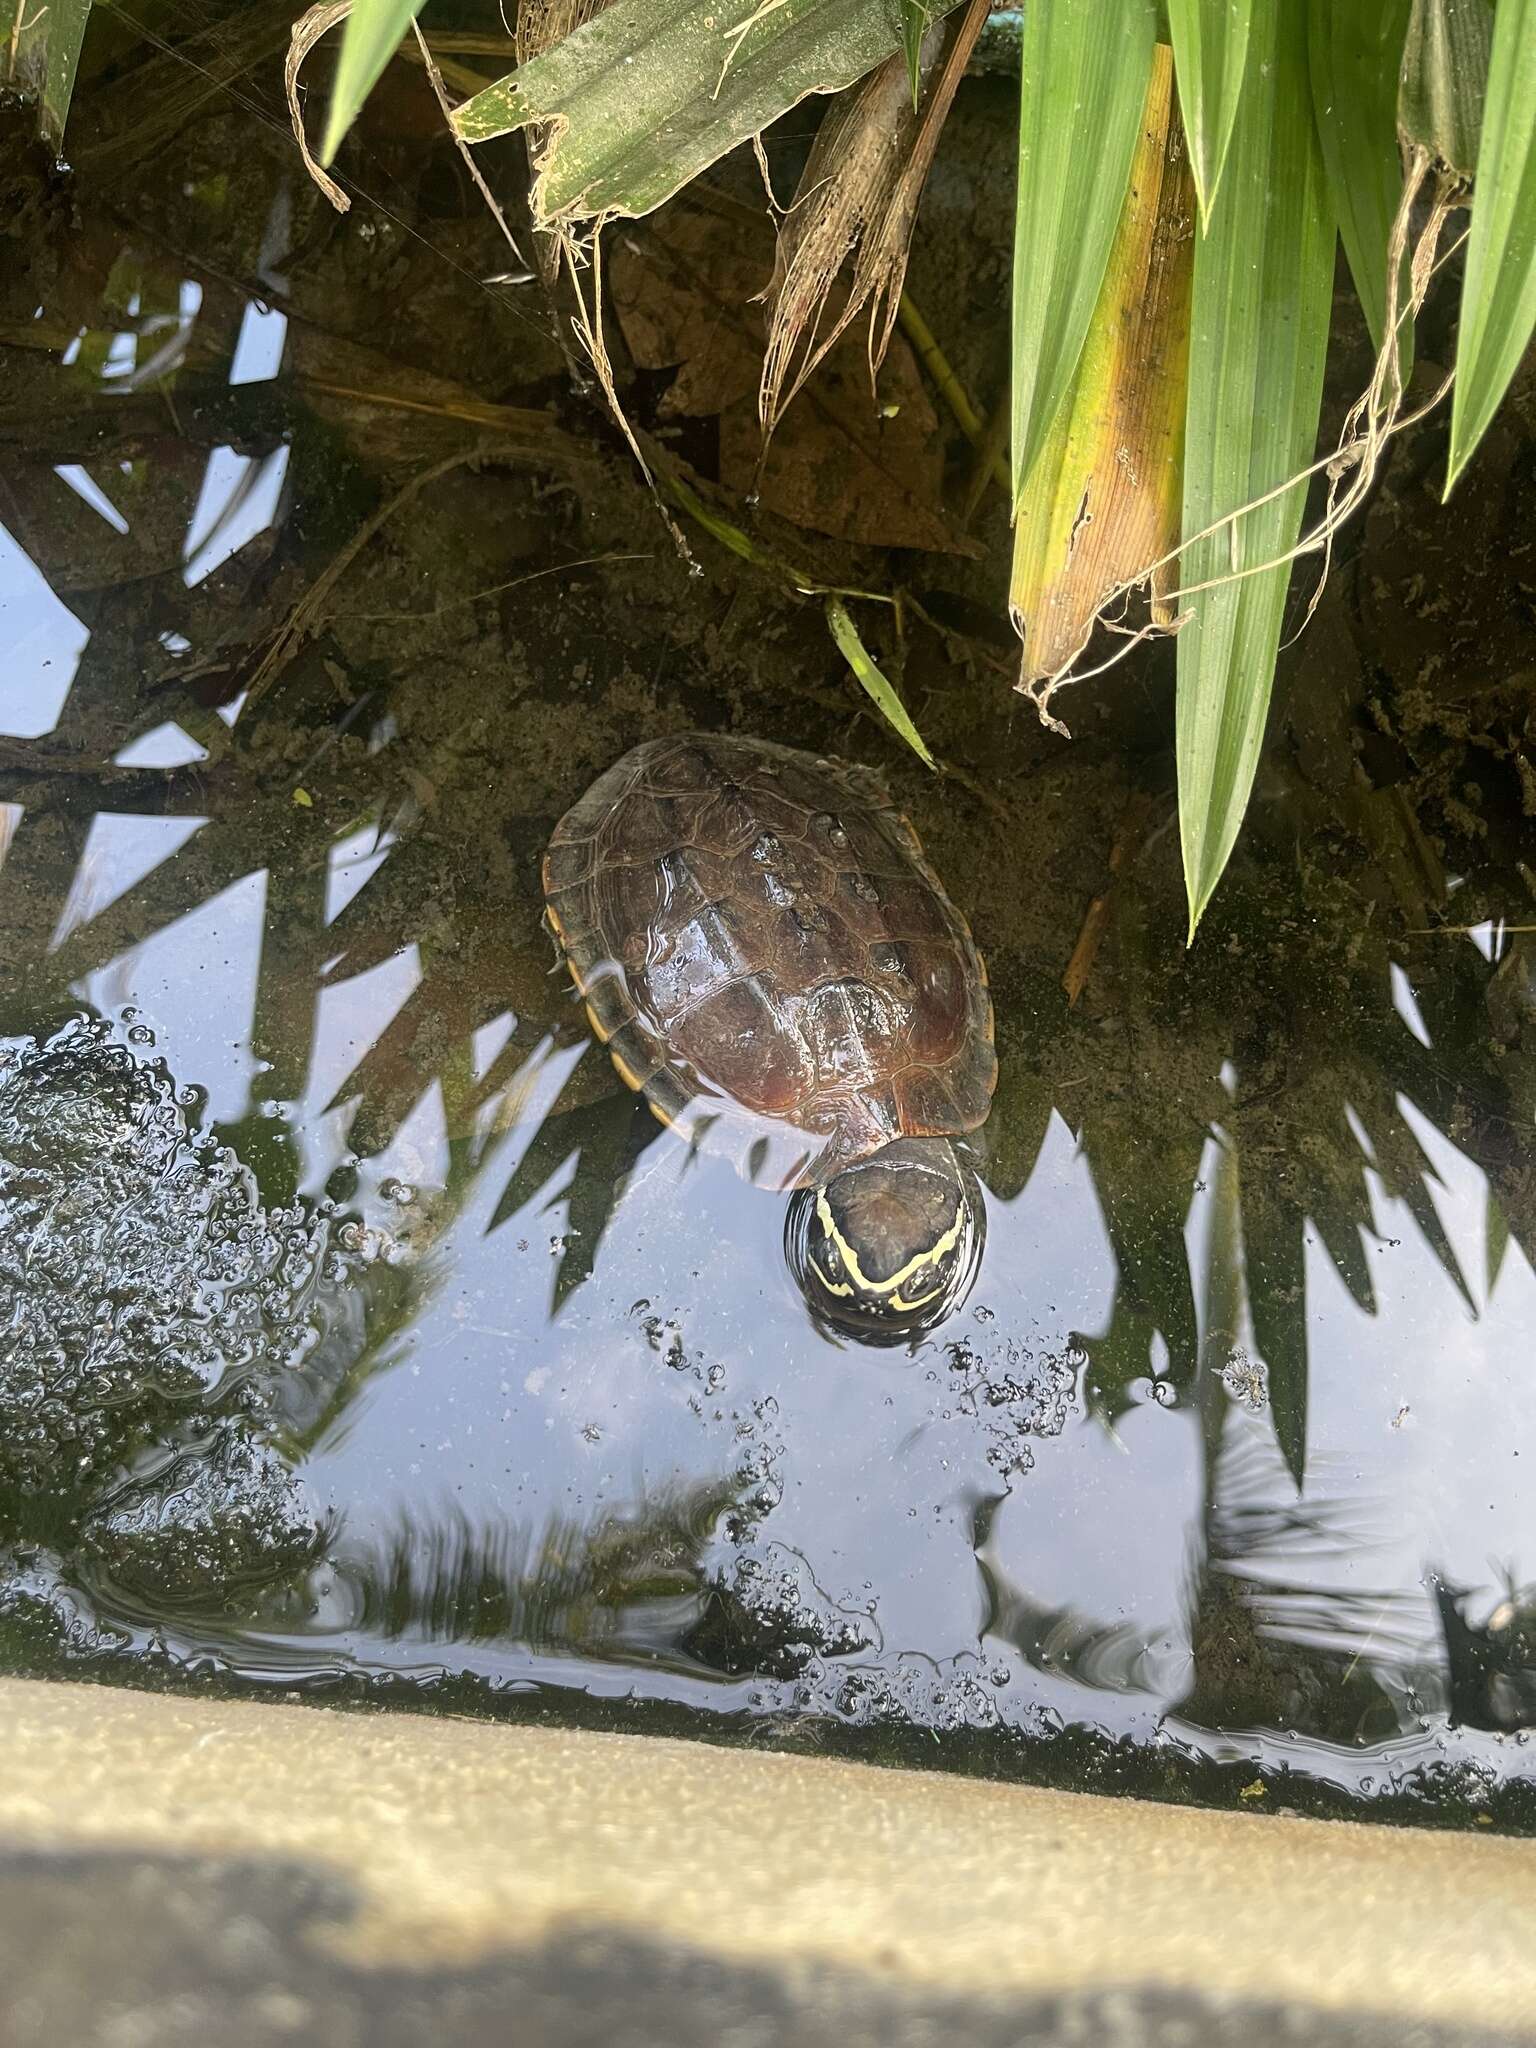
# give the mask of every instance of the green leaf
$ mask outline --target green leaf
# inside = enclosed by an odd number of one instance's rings
[[[1402,66],[1398,110],[1399,128],[1409,146],[1420,146],[1461,177],[1471,179],[1475,168],[1493,32],[1493,15],[1486,0],[1413,0]]]
[[[1181,108],[1202,221],[1207,225],[1227,154],[1244,76],[1253,0],[1166,0]]]
[[[929,9],[923,0],[898,0],[904,53],[906,58],[914,111],[918,108],[920,85],[921,46],[931,20]]]
[[[531,201],[540,227],[602,215],[637,217],[652,211],[709,166],[810,94],[834,92],[862,77],[902,46],[897,0],[615,0],[613,4],[550,50],[465,102],[453,117],[456,131],[471,144],[536,123],[545,127]],[[952,0],[940,0],[933,18],[949,11]]]
[[[1499,1280],[1507,1253],[1510,1237],[1508,1223],[1503,1207],[1489,1184],[1485,1197],[1485,1305],[1490,1301]]]
[[[1411,0],[1351,0],[1343,7],[1334,0],[1309,0],[1308,48],[1313,104],[1329,191],[1359,299],[1378,352],[1383,344],[1387,287],[1387,250],[1403,184],[1397,132],[1398,84]],[[1412,360],[1411,328],[1404,323],[1401,367],[1405,383]]]
[[[1012,303],[1012,472],[1015,503],[1070,385],[1107,268],[1140,128],[1154,46],[1156,15],[1152,0],[1051,0],[1025,9],[1022,38],[1019,154]]]
[[[356,0],[346,21],[320,157],[322,165],[330,166],[340,143],[425,0]]]
[[[855,676],[892,727],[929,769],[936,769],[936,764],[895,690],[867,652],[847,608],[838,596],[827,596],[826,614],[833,639]]]
[[[5,82],[38,97],[38,132],[55,152],[61,148],[80,55],[91,8],[91,0],[30,0],[17,8],[4,75]]]
[[[1311,108],[1304,13],[1292,0],[1255,0],[1246,80],[1221,191],[1195,255],[1185,449],[1183,532],[1192,537],[1304,470],[1316,441],[1331,303],[1335,240]],[[1184,548],[1180,581],[1184,592],[1218,578],[1224,581],[1180,600],[1192,614],[1178,636],[1177,746],[1180,818],[1191,936],[1223,872],[1246,807],[1262,742],[1290,568],[1287,563],[1233,580],[1233,571],[1274,561],[1294,545],[1307,489],[1300,481],[1257,510]]]
[[[1502,0],[1497,11],[1474,188],[1471,225],[1463,287],[1446,491],[1448,495],[1488,426],[1536,329],[1536,0]]]

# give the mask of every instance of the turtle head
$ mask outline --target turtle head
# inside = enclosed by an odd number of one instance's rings
[[[800,1190],[792,1200],[786,1226],[786,1257],[817,1321],[868,1343],[900,1343],[940,1321],[962,1302],[975,1277],[984,1235],[984,1208],[976,1179],[947,1139],[902,1139],[841,1170],[823,1186]]]

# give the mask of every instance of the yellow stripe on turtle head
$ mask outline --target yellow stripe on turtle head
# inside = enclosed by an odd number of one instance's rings
[[[890,1278],[881,1282],[865,1276],[858,1255],[840,1231],[824,1189],[817,1192],[816,1215],[823,1229],[840,1254],[853,1284],[834,1282],[813,1257],[819,1281],[832,1297],[847,1297],[855,1291],[878,1300],[885,1297],[885,1305],[906,1314],[932,1301],[942,1288],[936,1287],[924,1294],[910,1299],[901,1292],[903,1286],[920,1268],[957,1248],[964,1227],[966,1206],[963,1198],[957,1202],[953,1222],[939,1239],[916,1254]]]

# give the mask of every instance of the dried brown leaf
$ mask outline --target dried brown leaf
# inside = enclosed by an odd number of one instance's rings
[[[341,186],[319,163],[310,148],[298,92],[299,74],[306,59],[319,40],[333,27],[345,20],[351,12],[352,0],[321,0],[321,4],[312,6],[294,22],[284,69],[284,84],[291,124],[300,155],[308,174],[336,210],[343,214],[350,210],[351,200]]]
[[[922,42],[918,105],[914,107],[907,58],[899,53],[837,99],[823,121],[792,204],[779,231],[774,276],[766,295],[772,313],[760,382],[759,409],[765,432],[772,436],[784,410],[862,310],[869,309],[868,357],[871,386],[887,353],[904,283],[910,240],[923,187],[956,89],[989,12],[988,0],[975,0],[930,30]],[[850,255],[855,265],[846,295],[834,288]]]

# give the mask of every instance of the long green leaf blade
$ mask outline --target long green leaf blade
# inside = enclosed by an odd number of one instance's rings
[[[321,164],[329,166],[340,143],[425,0],[356,0],[346,21],[320,157]]]
[[[1400,77],[1398,122],[1406,144],[1420,148],[1468,181],[1474,175],[1493,33],[1493,12],[1487,0],[1413,0]]]
[[[34,4],[18,6],[4,75],[6,83],[36,93],[38,102],[38,130],[44,141],[56,151],[61,149],[81,50],[89,18],[92,0],[34,0]]]
[[[936,763],[893,687],[869,654],[843,601],[836,594],[826,597],[826,614],[833,639],[852,672],[891,726],[929,769],[936,769]]]
[[[1485,1202],[1485,1306],[1490,1301],[1499,1280],[1507,1254],[1510,1240],[1508,1219],[1490,1183],[1486,1191]]]
[[[898,0],[903,44],[914,110],[918,107],[920,90],[921,48],[931,17],[925,0]]]
[[[1051,0],[1025,9],[1021,58],[1020,130],[1012,309],[1012,471],[1015,503],[1070,385],[1104,277],[1126,190],[1145,101],[1155,36],[1153,0]]]
[[[1310,102],[1304,12],[1290,0],[1258,0],[1254,12],[1246,80],[1224,178],[1207,235],[1196,244],[1186,425],[1183,531],[1191,537],[1298,474],[1311,459],[1316,438],[1330,313],[1335,240]],[[1186,547],[1180,564],[1183,589],[1225,579],[1183,600],[1192,614],[1178,637],[1177,745],[1180,821],[1192,935],[1225,867],[1248,800],[1264,730],[1290,568],[1287,563],[1233,580],[1233,571],[1277,560],[1293,545],[1306,499],[1306,484],[1298,483],[1253,513]]]
[[[1474,189],[1471,226],[1463,288],[1446,491],[1448,495],[1487,428],[1536,329],[1536,0],[1501,0],[1496,15]]]
[[[1308,49],[1314,111],[1333,211],[1336,215],[1354,283],[1375,346],[1379,352],[1384,338],[1388,245],[1403,185],[1397,127],[1398,81],[1412,0],[1351,0],[1343,7],[1334,0],[1309,0]],[[1411,336],[1405,326],[1404,379],[1411,363]]]
[[[874,69],[903,44],[896,0],[613,0],[601,13],[542,55],[465,102],[454,114],[454,128],[470,144],[539,123],[546,136],[537,160],[531,208],[540,227],[608,214],[636,218],[652,211],[724,155],[809,95],[837,91]],[[933,20],[949,12],[955,0],[935,0]]]
[[[1202,220],[1207,226],[1227,155],[1245,71],[1253,0],[1166,0],[1181,108]]]

